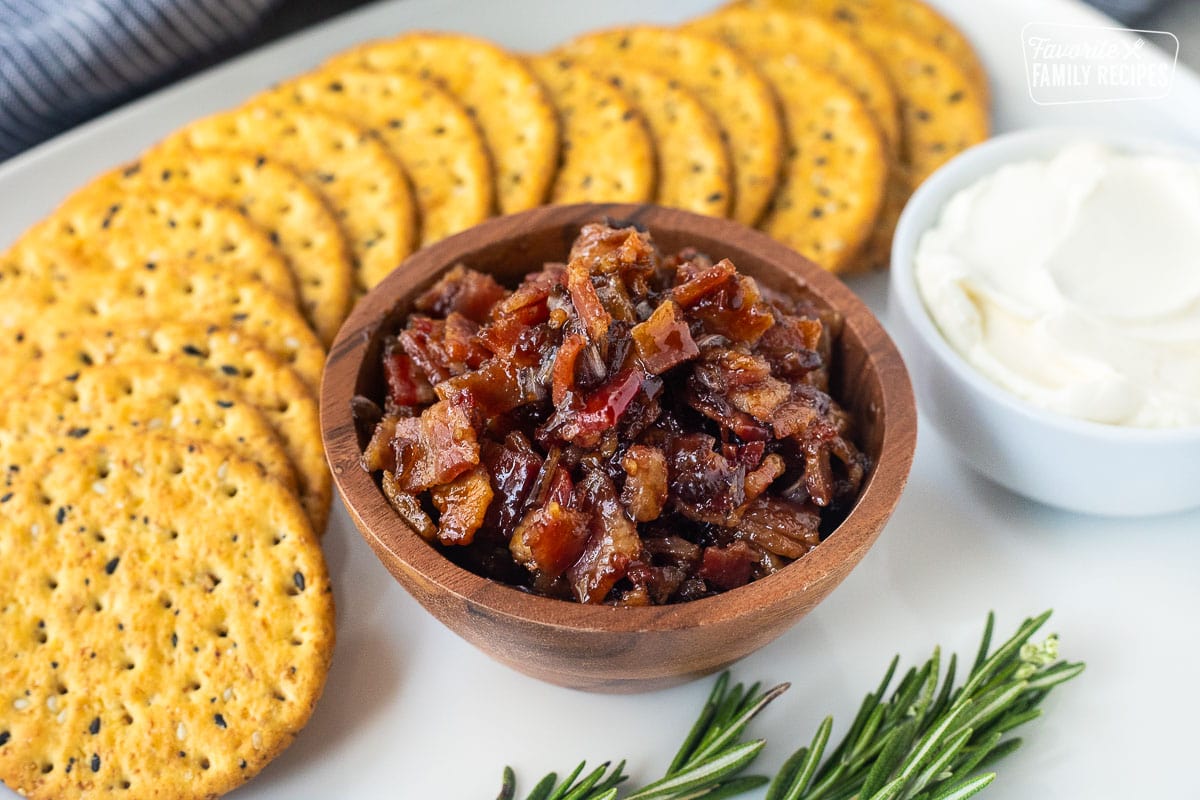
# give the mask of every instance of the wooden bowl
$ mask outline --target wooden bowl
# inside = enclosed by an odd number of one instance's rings
[[[916,416],[912,389],[899,353],[872,313],[841,282],[785,246],[739,224],[655,206],[614,204],[545,207],[490,221],[417,252],[358,303],[333,344],[321,387],[321,419],[325,448],[339,491],[360,533],[395,578],[436,618],[493,658],[531,676],[568,687],[603,692],[634,692],[674,685],[719,670],[778,637],[828,595],[863,557],[889,518],[905,484],[915,448]],[[715,258],[728,257],[743,272],[776,289],[805,292],[844,315],[845,325],[835,356],[833,393],[858,419],[861,444],[875,464],[854,507],[836,531],[810,553],[775,574],[717,596],[669,606],[628,608],[586,605],[529,595],[466,571],[448,560],[403,523],[359,460],[366,440],[356,429],[350,408],[353,395],[383,396],[380,354],[383,334],[396,330],[418,294],[457,262],[490,273],[509,286],[547,261],[564,261],[581,225],[607,217],[645,225],[665,254],[692,245]]]

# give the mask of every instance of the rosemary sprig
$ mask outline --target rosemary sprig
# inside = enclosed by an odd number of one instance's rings
[[[978,653],[963,685],[955,687],[957,657],[952,655],[943,676],[940,648],[921,667],[908,670],[887,699],[900,657],[894,657],[877,689],[866,696],[845,738],[826,756],[833,725],[832,716],[822,721],[810,743],[789,758],[769,786],[765,800],[965,800],[988,786],[997,776],[984,770],[1022,745],[1020,738],[1005,738],[1009,732],[1041,715],[1040,704],[1054,687],[1081,674],[1084,664],[1059,661],[1055,634],[1039,643],[1029,641],[1051,616],[1049,611],[1025,621],[1010,639],[991,651],[995,615],[989,614]],[[720,676],[700,715],[662,778],[626,796],[623,800],[726,800],[768,783],[764,777],[739,775],[756,759],[766,742],[740,740],[751,719],[789,687],[787,683],[759,693],[759,685],[730,687],[727,673]],[[613,768],[606,762],[584,776],[585,763],[581,763],[561,782],[554,772],[544,777],[524,800],[618,800],[619,785],[627,780],[623,761]],[[506,767],[498,800],[516,800],[515,775]]]
[[[758,757],[766,740],[741,741],[741,736],[752,719],[789,687],[787,683],[759,693],[759,683],[745,689],[740,683],[730,688],[728,671],[719,677],[702,711],[663,777],[627,796],[626,800],[721,800],[739,795],[766,784],[769,779],[758,776],[737,777]],[[559,781],[555,773],[547,774],[525,800],[616,800],[619,784],[626,780],[622,762],[609,773],[607,762],[580,779],[587,764],[581,762],[565,780]],[[515,777],[511,769],[505,767],[503,785],[497,800],[516,800]]]
[[[1082,673],[1084,665],[1058,661],[1056,635],[1037,645],[1029,640],[1051,616],[1049,611],[1024,622],[1012,637],[990,653],[995,615],[989,614],[978,653],[964,684],[955,689],[956,656],[951,657],[943,678],[939,648],[920,668],[910,668],[886,702],[885,697],[899,661],[894,658],[877,690],[866,697],[844,740],[825,758],[824,754],[832,727],[831,716],[822,721],[810,745],[791,756],[770,786],[766,800],[963,800],[979,792],[995,779],[995,773],[982,771],[1020,746],[1020,738],[1004,739],[1008,732],[1041,715],[1039,706],[1053,687]]]
[[[548,773],[537,785],[525,800],[614,800],[617,796],[617,785],[628,779],[623,773],[623,760],[609,773],[610,762],[606,762],[581,779],[579,777],[585,768],[587,762],[581,762],[567,778],[559,782],[556,773]],[[516,785],[514,773],[510,767],[505,767],[503,774],[502,787],[497,800],[515,800]]]

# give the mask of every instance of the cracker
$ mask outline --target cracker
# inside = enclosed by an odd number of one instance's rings
[[[37,251],[41,261],[34,273],[22,272],[22,266],[0,260],[0,348],[28,339],[49,343],[62,332],[80,327],[111,324],[125,319],[188,320],[228,326],[249,334],[298,372],[312,392],[317,392],[324,364],[325,351],[297,310],[258,282],[240,278],[215,265],[202,263],[164,262],[151,269],[114,271],[80,260],[77,254],[44,249]]]
[[[494,185],[489,155],[478,127],[458,100],[432,82],[411,74],[373,72],[363,69],[328,68],[299,77],[257,98],[262,102],[285,108],[314,108],[343,115],[375,133],[403,165],[414,187],[419,217],[421,245],[426,245],[484,221],[492,212]]]
[[[722,126],[733,158],[735,193],[732,217],[746,224],[755,224],[763,213],[776,187],[783,154],[782,124],[770,88],[751,63],[725,43],[699,35],[667,29],[642,26],[610,30],[583,36],[567,44],[562,52],[588,61],[627,62],[655,70],[695,93]]]
[[[132,320],[105,327],[76,327],[59,331],[50,341],[25,340],[22,344],[0,349],[0,386],[26,378],[40,382],[65,377],[93,365],[145,361],[165,361],[202,370],[225,389],[237,393],[261,413],[277,433],[297,480],[297,492],[317,534],[325,531],[331,498],[331,478],[322,449],[317,400],[299,375],[250,336],[232,329],[203,323],[162,320]]]
[[[296,485],[294,472],[277,435],[263,415],[236,393],[223,387],[199,369],[164,362],[136,361],[86,367],[47,382],[26,381],[7,386],[0,400],[0,441],[15,439],[83,439],[93,434],[110,433],[121,436],[135,436],[147,431],[183,439],[210,442],[261,464],[266,471],[292,490]]]
[[[122,172],[126,183],[168,193],[180,187],[235,206],[266,233],[285,258],[296,279],[300,307],[322,340],[330,344],[350,308],[352,271],[347,244],[336,220],[315,191],[309,188],[292,169],[265,157],[225,151],[200,151],[159,147]]]
[[[642,113],[655,145],[658,181],[654,202],[664,206],[680,208],[711,216],[727,217],[732,203],[733,192],[731,159],[717,122],[693,93],[655,72],[618,62],[605,68],[597,63],[596,68],[628,96]]]
[[[334,614],[331,587],[321,550],[299,506],[287,490],[252,464],[208,445],[187,445],[151,435],[88,446],[75,443],[38,470],[31,463],[5,459],[4,472],[22,476],[8,487],[0,527],[0,781],[21,794],[40,800],[109,796],[207,798],[222,794],[249,780],[288,745],[309,719],[328,673],[334,641]]]
[[[415,201],[402,167],[382,143],[346,119],[314,110],[270,108],[258,105],[223,112],[195,122],[168,138],[168,146],[186,146],[201,150],[233,150],[272,157],[296,170],[310,186],[324,198],[345,232],[353,256],[355,288],[361,293],[375,285],[413,251],[416,239]]]
[[[761,228],[826,269],[835,273],[845,269],[869,234],[881,204],[887,172],[887,149],[867,109],[853,90],[834,77],[792,55],[762,58],[758,63],[777,91],[785,114],[789,151],[781,184]]]
[[[855,29],[862,42],[871,49],[891,76],[899,96],[902,118],[902,137],[901,158],[916,185],[949,159],[966,148],[988,138],[989,123],[986,101],[951,57],[927,42],[898,29],[862,20]]]
[[[903,166],[893,162],[889,167],[884,197],[880,211],[867,240],[853,262],[847,267],[846,272],[855,273],[887,268],[890,264],[893,237],[902,211],[913,191],[911,179]]]
[[[964,35],[946,18],[920,0],[743,0],[735,5],[772,6],[824,16],[852,31],[863,23],[880,24],[900,29],[936,47],[962,69],[980,96],[986,100],[989,93],[987,75],[974,49]]]
[[[898,147],[900,126],[897,99],[887,74],[871,53],[834,23],[815,15],[791,12],[780,8],[741,6],[731,6],[685,24],[684,29],[722,39],[753,60],[764,55],[794,54],[834,75],[856,91],[870,112],[890,147]]]
[[[538,206],[546,200],[556,169],[559,135],[558,116],[545,91],[520,59],[485,40],[459,34],[432,32],[414,32],[390,39],[370,42],[338,55],[327,64],[342,67],[363,67],[374,70],[411,72],[435,79],[461,101],[480,126],[494,161],[498,207],[502,213],[513,213]]]
[[[140,269],[147,263],[184,258],[216,264],[236,274],[259,280],[290,302],[296,301],[294,278],[285,261],[266,234],[233,207],[209,200],[190,191],[156,192],[129,187],[122,181],[122,170],[113,170],[96,178],[65,201],[56,211],[25,233],[13,249],[36,249],[47,246],[76,247],[99,256],[117,269]]]
[[[561,204],[585,202],[648,202],[654,197],[656,181],[654,145],[641,114],[623,93],[589,68],[569,58],[542,56],[528,60],[531,68],[549,91],[561,119],[562,141],[559,167],[551,192],[550,202]]]

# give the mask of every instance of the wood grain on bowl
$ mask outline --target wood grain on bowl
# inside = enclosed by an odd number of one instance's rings
[[[333,344],[322,383],[321,413],[326,452],[337,486],[359,531],[394,577],[436,618],[494,658],[529,675],[561,685],[594,691],[631,692],[673,685],[718,670],[775,639],[826,597],[862,558],[878,536],[904,488],[915,448],[916,414],[911,388],[900,356],[874,316],[841,282],[783,245],[738,224],[651,205],[600,205],[544,207],[491,221],[417,252],[358,303]],[[771,287],[791,294],[804,293],[842,313],[845,323],[835,354],[832,393],[858,420],[860,443],[874,466],[851,513],[816,549],[777,573],[724,594],[675,605],[638,608],[587,606],[526,594],[460,569],[405,525],[360,463],[367,433],[357,429],[350,407],[354,396],[380,397],[383,392],[379,353],[383,335],[399,327],[416,296],[456,263],[490,273],[509,286],[547,261],[564,260],[582,225],[607,218],[645,226],[665,253],[692,246],[716,258],[729,257],[742,272]]]

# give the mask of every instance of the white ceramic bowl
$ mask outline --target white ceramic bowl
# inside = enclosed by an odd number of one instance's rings
[[[922,414],[974,469],[1008,489],[1044,503],[1077,512],[1122,516],[1161,514],[1200,506],[1200,427],[1153,429],[1119,427],[1075,419],[1035,407],[982,376],[949,345],[930,318],[916,287],[912,260],[922,233],[936,223],[946,203],[956,192],[1011,161],[1049,158],[1073,141],[1094,140],[1128,152],[1169,152],[1196,159],[1196,154],[1151,141],[1087,130],[1037,129],[998,136],[959,155],[929,178],[912,197],[900,219],[893,244],[888,309],[891,331],[906,360]]]

